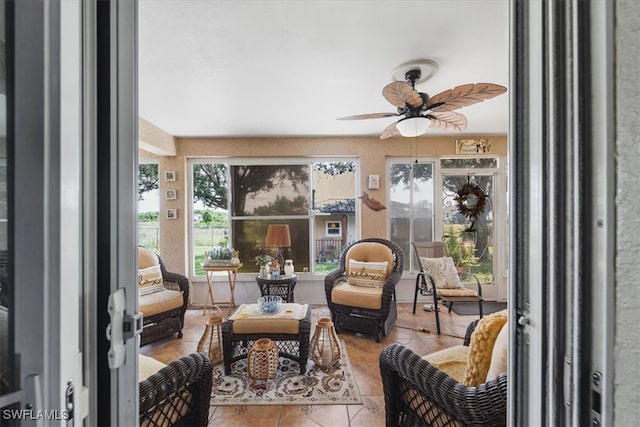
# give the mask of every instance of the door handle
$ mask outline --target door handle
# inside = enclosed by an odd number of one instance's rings
[[[125,312],[126,308],[126,296],[124,288],[119,288],[110,294],[107,307],[111,322],[109,324],[106,329],[106,334],[107,338],[110,342],[110,347],[108,353],[108,361],[110,369],[116,369],[122,366],[125,361],[125,341],[140,334],[143,324],[143,316],[139,313],[130,315]]]

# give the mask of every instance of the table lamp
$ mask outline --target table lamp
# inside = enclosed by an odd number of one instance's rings
[[[271,224],[268,226],[267,235],[265,241],[265,246],[269,248],[276,248],[277,252],[276,259],[279,265],[280,272],[283,273],[284,263],[284,258],[282,254],[282,248],[291,248],[291,241],[288,224]]]

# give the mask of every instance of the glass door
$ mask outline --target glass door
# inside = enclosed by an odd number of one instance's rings
[[[434,162],[414,161],[416,162],[398,160],[388,164],[390,220],[390,239],[401,246],[405,254],[412,254],[411,241],[434,241]],[[415,271],[413,256],[405,256],[405,271]]]
[[[443,186],[443,202],[442,215],[443,233],[442,240],[447,248],[447,252],[453,259],[456,266],[463,271],[476,274],[482,284],[494,284],[494,175],[447,175],[443,174],[442,178]],[[467,208],[464,202],[459,202],[459,194],[465,191],[474,199],[474,210]]]

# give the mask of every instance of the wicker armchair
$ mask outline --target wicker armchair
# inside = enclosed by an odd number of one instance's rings
[[[145,380],[139,382],[140,410],[139,425],[143,427],[175,425],[182,426],[207,426],[209,410],[213,367],[208,357],[202,353],[193,353],[172,362]]]
[[[507,409],[507,374],[503,373],[498,376],[475,387],[469,387],[457,381],[408,348],[398,344],[391,344],[383,350],[379,359],[385,399],[386,417],[386,426],[499,426],[506,425]],[[469,346],[472,333],[479,320],[475,320],[468,326],[463,345]]]
[[[143,330],[141,334],[141,345],[145,345],[151,342],[168,336],[177,333],[179,338],[182,338],[182,328],[184,324],[184,318],[189,299],[189,281],[187,277],[179,273],[169,272],[161,258],[156,254],[148,249],[139,247],[139,267],[143,268],[153,263],[159,263],[162,275],[164,288],[168,290],[177,291],[182,293],[182,297],[179,302],[159,311],[152,308],[148,310],[143,301],[140,301],[140,311],[144,314],[143,323]]]
[[[343,249],[341,254],[338,267],[325,276],[325,290],[327,303],[332,315],[332,320],[337,332],[342,328],[368,334],[375,335],[378,343],[387,335],[395,322],[397,315],[395,288],[402,275],[404,263],[404,254],[399,245],[388,240],[377,238],[367,238],[353,243]],[[383,250],[390,253],[387,275],[376,303],[356,305],[364,300],[357,294],[353,299],[354,304],[342,303],[336,301],[337,290],[345,287],[348,259],[352,258],[367,262],[380,260],[377,257],[375,244],[383,245]],[[341,295],[343,301],[350,299]],[[368,254],[370,247],[375,250]]]

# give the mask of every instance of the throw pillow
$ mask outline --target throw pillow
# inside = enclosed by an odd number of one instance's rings
[[[160,291],[164,290],[162,274],[160,267],[160,265],[155,265],[139,270],[138,281],[139,296],[146,295]]]
[[[502,373],[507,372],[508,350],[508,323],[506,321],[496,339],[492,353],[491,361],[486,380],[487,381],[497,378]]]
[[[503,310],[484,317],[479,320],[472,334],[469,347],[469,355],[463,381],[464,384],[470,387],[475,387],[485,382],[491,361],[491,357],[496,339],[507,319],[507,310]]]
[[[421,257],[421,262],[427,273],[428,273],[433,277],[436,287],[440,289],[450,289],[463,287],[452,258],[450,257],[431,258]]]
[[[382,287],[385,282],[388,262],[363,262],[351,259],[349,261],[347,278],[348,284],[355,285],[373,287]]]

